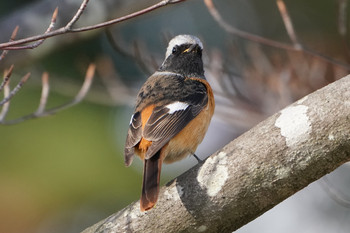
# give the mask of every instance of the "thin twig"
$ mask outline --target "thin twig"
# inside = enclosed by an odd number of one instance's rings
[[[4,87],[5,86],[6,86],[9,81],[12,74],[12,73],[14,66],[15,65],[11,65],[10,69],[7,71],[5,71],[4,77],[2,83],[0,85],[0,93]]]
[[[8,112],[10,104],[10,102],[7,102],[3,104],[2,109],[0,115],[0,123],[2,123],[6,116]],[[4,99],[8,98],[8,97],[10,94],[10,90],[9,81],[7,81],[4,87]]]
[[[288,44],[276,41],[259,36],[250,33],[237,29],[230,25],[225,21],[223,19],[211,0],[204,0],[205,4],[206,4],[207,8],[212,16],[223,29],[227,32],[245,39],[276,48],[284,49],[290,51],[301,51],[305,53],[318,58],[319,59],[327,62],[341,67],[345,69],[350,70],[350,66],[347,64],[333,59],[328,56],[316,52],[309,49],[304,46],[300,49]]]
[[[70,30],[74,24],[78,21],[80,17],[83,13],[85,9],[86,8],[89,1],[90,0],[84,0],[80,6],[80,8],[79,9],[71,20],[65,27],[66,29]]]
[[[152,11],[170,4],[174,4],[185,1],[187,0],[164,0],[157,3],[147,8],[141,10],[122,17],[111,20],[101,23],[95,25],[78,28],[74,29],[70,27],[74,26],[69,24],[72,23],[74,24],[79,17],[83,12],[86,6],[87,2],[88,1],[84,0],[79,9],[70,22],[65,26],[61,28],[43,34],[30,37],[10,42],[2,43],[0,45],[0,49],[5,49],[9,50],[13,49],[17,49],[15,46],[44,39],[55,36],[68,33],[75,33],[85,31],[94,30],[100,28],[106,27],[141,15]]]
[[[78,32],[92,30],[108,26],[127,20],[144,14],[159,8],[170,4],[174,4],[185,1],[187,0],[163,0],[147,8],[141,10],[122,17],[108,21],[98,24],[90,26],[83,27],[75,29],[70,30],[70,32]],[[0,47],[1,49],[1,45]]]
[[[37,116],[42,115],[46,107],[47,102],[50,88],[49,83],[49,76],[47,72],[44,72],[42,76],[42,89],[40,101],[37,111],[35,113]]]
[[[302,49],[302,45],[300,44],[298,40],[290,17],[284,2],[283,0],[277,0],[277,5],[281,15],[287,32],[290,38],[293,43],[294,47],[296,50],[300,50]]]
[[[347,10],[348,2],[345,0],[338,0],[338,30],[340,35],[345,36],[347,32],[347,28],[346,23],[347,22],[346,18],[347,14]]]
[[[42,112],[42,114],[38,115],[35,116],[38,117],[49,115],[52,115],[59,111],[63,110],[75,105],[83,100],[90,88],[92,83],[95,72],[96,67],[95,64],[90,64],[86,72],[85,79],[83,84],[80,90],[76,96],[73,100],[69,102]]]
[[[26,120],[52,115],[60,111],[68,108],[79,103],[85,97],[91,86],[95,72],[95,68],[96,68],[94,64],[90,64],[87,70],[84,82],[79,92],[73,100],[69,102],[53,108],[46,110],[40,111],[41,108],[45,108],[46,103],[42,103],[47,101],[48,94],[46,94],[46,90],[43,90],[39,106],[37,111],[35,112],[19,118],[7,121],[0,121],[1,124],[8,125],[16,124],[22,122]],[[47,81],[44,74],[43,76],[43,88],[49,88],[44,86],[48,84],[48,79]]]
[[[274,47],[275,47],[288,50],[295,50],[295,48],[291,45],[264,38],[264,37],[259,36],[237,29],[230,25],[225,21],[224,21],[219,12],[215,7],[212,1],[213,0],[204,0],[204,2],[213,18],[215,19],[222,28],[228,32],[243,38],[260,43]]]
[[[19,28],[19,26],[16,26],[11,35],[9,42],[10,42],[14,41],[17,35]],[[9,50],[3,50],[3,51],[0,56],[0,61],[7,55],[8,51]]]
[[[28,79],[30,77],[30,73],[27,73],[16,86],[10,93],[10,94],[1,101],[0,102],[0,106],[1,106],[7,102],[20,90],[23,85]]]
[[[73,104],[76,104],[81,101],[85,97],[91,86],[95,72],[96,68],[96,65],[94,64],[90,64],[87,70],[84,83],[83,83],[82,87],[79,92],[76,96],[73,102]]]
[[[29,49],[33,49],[41,45],[45,40],[46,39],[41,39],[32,44],[23,46],[13,46],[8,49],[13,50],[18,50]],[[56,22],[58,12],[58,8],[56,8],[52,16],[51,21],[49,26],[45,32],[44,34],[46,34],[50,32],[54,29]]]

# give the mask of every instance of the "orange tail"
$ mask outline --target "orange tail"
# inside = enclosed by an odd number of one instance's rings
[[[159,192],[159,188],[160,176],[162,164],[162,159],[160,159],[160,151],[159,151],[149,159],[145,159],[144,161],[143,180],[142,191],[140,203],[140,207],[141,211],[146,211],[152,208],[153,208],[157,201]]]

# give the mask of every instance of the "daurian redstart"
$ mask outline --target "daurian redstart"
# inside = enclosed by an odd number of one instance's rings
[[[132,163],[135,152],[144,162],[143,175],[142,192],[140,202],[141,211],[145,211],[151,209],[155,204],[158,198],[160,177],[162,163],[171,163],[182,159],[189,155],[195,155],[196,148],[202,141],[207,130],[213,114],[215,106],[214,98],[212,90],[204,75],[202,56],[203,45],[197,37],[189,35],[179,35],[170,40],[166,53],[165,60],[157,71],[149,77],[138,93],[135,110],[131,118],[125,146],[125,163],[127,167]]]

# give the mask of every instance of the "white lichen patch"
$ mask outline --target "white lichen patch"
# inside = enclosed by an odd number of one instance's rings
[[[165,198],[168,200],[172,200],[177,201],[175,200],[180,200],[180,198],[183,194],[183,187],[177,184],[174,186],[173,186],[165,191],[164,194]]]
[[[332,134],[331,133],[328,137],[329,140],[332,141],[335,139],[334,135]]]
[[[228,167],[226,153],[222,152],[221,152],[216,156],[208,158],[201,168],[198,174],[197,179],[197,180],[202,188],[207,190],[207,194],[210,196],[214,196],[218,194],[224,185],[226,181],[228,178]]]
[[[198,227],[197,230],[199,232],[205,232],[207,230],[207,226],[203,225],[202,225]]]
[[[290,147],[299,143],[303,142],[309,138],[311,130],[311,123],[307,114],[308,107],[304,105],[299,105],[295,106],[291,106],[281,111],[281,115],[276,119],[275,126],[281,129],[281,135],[285,137],[287,146]]]
[[[277,169],[276,168],[275,174],[278,180],[279,179],[284,179],[290,177],[290,174],[292,170],[290,169],[292,168],[286,167],[281,167]]]

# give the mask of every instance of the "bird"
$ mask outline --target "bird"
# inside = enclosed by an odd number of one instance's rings
[[[143,162],[143,176],[142,189],[140,201],[140,210],[143,212],[152,209],[155,205],[157,201],[159,193],[160,176],[163,163],[172,163],[191,155],[198,159],[195,153],[198,146],[202,141],[206,133],[215,109],[215,102],[212,88],[205,78],[202,58],[203,46],[202,42],[195,36],[191,35],[179,35],[170,40],[165,55],[165,59],[161,65],[146,81],[142,86],[137,95],[135,109],[131,117],[125,143],[124,155],[125,165],[130,166],[133,160],[135,153]]]

